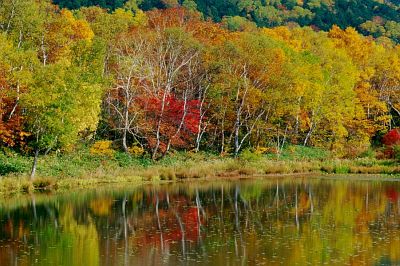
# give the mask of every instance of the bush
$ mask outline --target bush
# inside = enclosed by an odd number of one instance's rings
[[[135,156],[139,156],[143,155],[145,151],[144,150],[142,147],[138,146],[133,146],[128,149],[129,153],[130,153]]]
[[[19,157],[11,157],[4,155],[0,154],[0,176],[15,173],[20,173],[27,172],[29,169],[29,164],[28,160],[25,160]]]
[[[6,175],[12,173],[19,173],[23,172],[23,168],[22,170],[18,165],[10,164],[9,163],[0,161],[0,175]]]
[[[106,140],[102,140],[104,141],[96,141],[92,147],[90,148],[90,152],[91,154],[100,155],[113,156],[115,152],[111,147],[112,145],[112,141]]]
[[[261,155],[257,153],[253,153],[250,149],[247,149],[243,151],[240,155],[240,159],[247,161],[256,161],[262,158],[262,156]]]
[[[400,129],[393,129],[391,130],[383,136],[382,142],[384,145],[389,146],[400,145]]]
[[[261,154],[259,155],[263,154],[272,153],[276,153],[276,148],[262,147],[257,147],[255,151],[253,152],[256,154]]]

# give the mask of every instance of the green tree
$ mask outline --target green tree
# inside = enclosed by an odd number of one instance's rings
[[[35,176],[37,161],[40,152],[45,151],[46,153],[52,149],[58,149],[69,150],[77,141],[79,132],[88,129],[95,129],[99,118],[102,88],[97,84],[90,84],[81,79],[79,68],[69,65],[67,61],[55,64],[41,67],[35,74],[34,80],[29,92],[25,95],[23,99],[28,118],[28,128],[32,135],[32,140],[31,145],[35,152],[35,156],[32,168],[31,179]]]

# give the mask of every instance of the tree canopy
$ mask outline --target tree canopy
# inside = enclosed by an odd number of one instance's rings
[[[139,7],[144,10],[176,7],[180,5],[190,9],[200,11],[204,16],[212,19],[217,22],[230,18],[228,21],[231,28],[239,23],[244,24],[238,19],[241,17],[246,20],[256,23],[259,27],[266,27],[286,25],[295,23],[301,26],[311,26],[325,31],[336,25],[343,29],[350,27],[356,28],[364,34],[379,37],[383,36],[390,38],[396,42],[400,42],[400,3],[396,0],[389,1],[369,0],[269,0],[265,1],[255,0],[227,0],[225,1],[217,0],[128,0],[131,6]],[[63,8],[77,9],[83,6],[98,6],[112,10],[123,7],[126,0],[99,1],[83,0],[54,0],[54,3]]]
[[[156,159],[174,150],[205,150],[235,155],[244,149],[265,150],[279,153],[287,143],[315,146],[332,150],[339,156],[352,156],[366,150],[374,139],[400,124],[400,47],[386,38],[375,39],[363,36],[353,27],[342,29],[335,25],[327,32],[297,25],[258,28],[239,17],[225,17],[220,24],[207,20],[187,2],[188,8],[175,7],[144,12],[137,8],[137,2],[129,2],[123,7],[110,12],[99,7],[83,7],[73,12],[43,1],[21,0],[16,6],[12,1],[4,0],[0,13],[0,145],[38,156],[52,151],[69,152],[79,141],[106,140],[127,153],[140,149]]]

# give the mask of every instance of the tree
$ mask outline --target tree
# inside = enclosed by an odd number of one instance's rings
[[[254,30],[256,27],[255,23],[251,22],[245,18],[239,16],[236,16],[232,17],[225,17],[222,19],[222,23],[224,26],[226,28],[231,31],[247,31]]]
[[[197,10],[197,5],[195,1],[193,0],[185,0],[182,2],[182,6],[188,9],[188,10],[195,11]]]
[[[371,34],[375,37],[388,36],[398,43],[398,25],[400,22],[398,15],[399,6],[390,2],[392,1],[360,0],[303,0],[270,0],[266,1],[254,0],[229,1],[211,0],[113,0],[106,1],[81,0],[54,0],[53,3],[63,8],[68,8],[74,10],[84,7],[95,6],[113,11],[120,8],[128,9],[136,13],[137,9],[147,10],[173,8],[182,6],[192,11],[200,11],[204,17],[210,18],[219,23],[225,17],[241,17],[256,23],[259,26],[278,26],[287,25],[294,22],[302,26],[313,26],[319,29],[328,30],[334,25],[338,25],[342,28],[352,27],[360,29],[364,34]],[[379,18],[379,24],[376,18]]]
[[[294,83],[288,56],[281,47],[282,43],[277,42],[266,36],[258,34],[242,33],[244,34],[234,34],[231,39],[214,49],[214,57],[209,66],[212,70],[212,91],[213,103],[214,123],[220,133],[219,140],[222,154],[231,144],[233,148],[233,154],[237,155],[243,145],[251,142],[255,138],[258,143],[260,138],[267,139],[271,123],[280,123],[275,120],[287,115],[293,107],[291,104],[296,96]]]
[[[34,150],[35,156],[32,168],[31,179],[34,179],[37,164],[37,160],[40,152],[45,151],[46,154],[52,149],[60,149],[67,150],[72,148],[78,138],[78,133],[86,129],[94,129],[97,125],[101,99],[101,87],[97,84],[89,84],[80,78],[80,69],[63,62],[55,64],[44,66],[37,71],[32,85],[29,92],[24,96],[23,100],[27,115],[28,129],[31,134],[31,145]]]
[[[2,0],[0,3],[0,31],[2,31],[17,48],[31,48],[39,43],[41,38],[40,34],[43,30],[45,20],[46,16],[44,11],[51,8],[49,1],[17,0]]]
[[[303,132],[303,144],[324,145],[340,153],[345,153],[343,149],[348,144],[353,141],[363,143],[359,145],[364,145],[368,144],[369,138],[364,135],[349,135],[353,127],[353,124],[363,119],[364,113],[359,107],[359,103],[356,97],[354,90],[359,73],[353,64],[351,59],[344,50],[335,48],[335,43],[331,41],[325,33],[317,33],[308,28],[294,28],[290,31],[286,31],[279,28],[275,30],[265,30],[266,33],[279,39],[283,40],[299,51],[304,53],[313,67],[304,72],[306,69],[301,70],[307,78],[303,81],[307,84],[303,93],[299,99],[300,109],[299,117],[301,117],[299,126],[300,132]],[[359,123],[355,128],[362,128]]]
[[[128,132],[136,138],[145,138],[153,158],[156,158],[160,149],[164,153],[168,152],[171,146],[179,142],[180,134],[185,132],[190,134],[194,133],[193,129],[198,127],[188,125],[189,121],[194,121],[194,107],[197,101],[195,88],[189,84],[196,78],[191,76],[194,72],[197,64],[199,64],[200,48],[191,36],[178,28],[159,28],[154,32],[140,28],[132,34],[123,35],[114,50],[115,66],[113,70],[116,82],[114,87],[110,92],[109,103],[115,113],[112,118],[117,129],[122,132],[122,144],[125,150],[128,151],[127,136]]]

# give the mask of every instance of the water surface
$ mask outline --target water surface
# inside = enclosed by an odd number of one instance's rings
[[[207,183],[186,183],[118,189],[105,188],[87,192],[73,192],[60,195],[33,195],[0,201],[0,265],[198,265],[400,265],[400,182],[384,181],[305,178],[269,180],[243,180]]]

